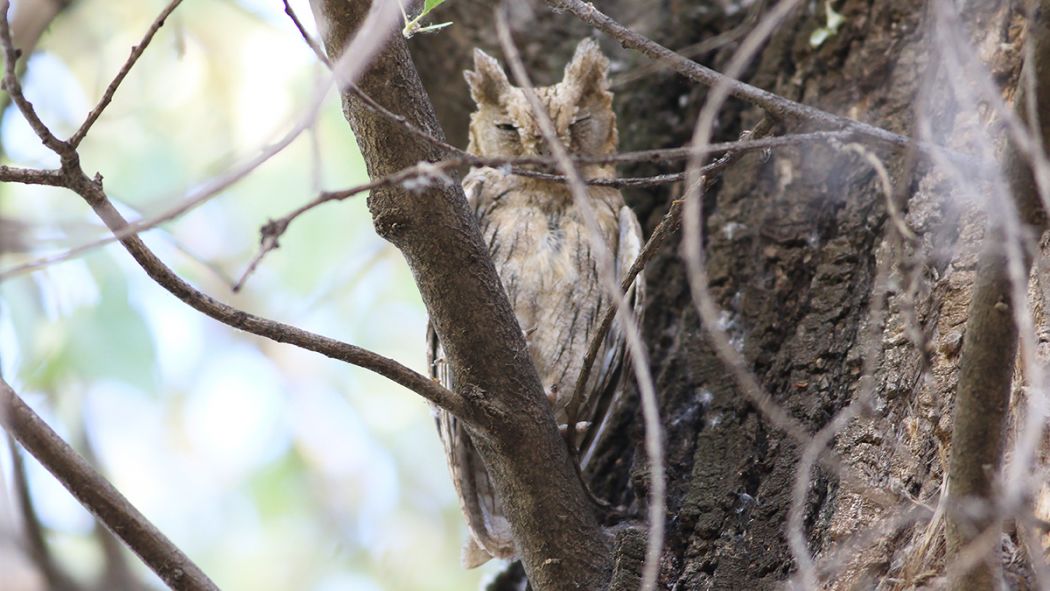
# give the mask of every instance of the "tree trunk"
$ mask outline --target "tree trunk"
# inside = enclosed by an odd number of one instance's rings
[[[884,159],[900,195],[906,222],[920,239],[912,244],[896,240],[877,175],[861,157],[822,143],[744,157],[730,167],[704,198],[705,257],[712,289],[725,312],[723,325],[773,398],[814,433],[857,396],[869,343],[865,340],[877,266],[889,264],[889,292],[875,375],[873,411],[840,431],[833,447],[850,479],[823,469],[814,472],[806,503],[805,534],[818,563],[849,546],[845,561],[823,579],[835,589],[867,588],[865,580],[881,580],[887,589],[917,584],[942,565],[942,522],[925,518],[888,527],[856,547],[850,536],[905,510],[907,498],[936,505],[946,465],[959,350],[983,223],[977,208],[954,197],[943,176],[921,164],[913,170],[905,153]],[[786,541],[785,525],[801,449],[788,435],[773,428],[745,398],[709,346],[695,312],[675,239],[647,267],[649,297],[644,322],[667,444],[668,495],[667,536],[660,572],[661,589],[773,589],[796,569]],[[844,0],[830,3],[845,22],[816,47],[809,35],[829,22],[823,2],[804,2],[775,33],[741,79],[794,100],[907,135],[916,135],[919,109],[940,141],[952,146],[965,126],[986,123],[943,92],[945,72],[933,67],[932,13],[914,0]],[[622,151],[686,144],[707,90],[665,70],[638,79],[633,74],[651,62],[598,36],[612,63]],[[475,45],[498,56],[490,0],[453,0],[435,14],[455,24],[439,34],[412,38],[410,48],[449,140],[462,146],[471,105],[462,76]],[[732,30],[748,33],[755,8],[719,9],[737,3],[684,0],[647,3],[609,0],[594,2],[599,11],[676,51]],[[644,515],[647,474],[639,403],[633,394],[616,412],[590,477],[597,494]],[[538,84],[556,80],[577,41],[592,32],[570,15],[552,13],[543,1],[513,2],[513,32]],[[968,3],[965,16],[975,46],[1008,97],[1016,86],[1023,48],[1020,6],[1005,2]],[[624,191],[649,232],[682,187]],[[715,139],[732,140],[759,120],[762,113],[732,100],[720,115]],[[721,71],[739,45],[733,42],[690,57]],[[657,172],[651,164],[620,170],[631,175]]]

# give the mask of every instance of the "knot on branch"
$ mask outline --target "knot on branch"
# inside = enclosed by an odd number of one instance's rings
[[[278,239],[286,230],[289,224],[289,220],[285,218],[277,220],[271,219],[260,228],[260,244],[269,249],[274,249],[279,248]]]
[[[373,224],[376,231],[379,236],[392,243],[397,244],[400,237],[404,235],[411,225],[404,211],[399,207],[395,205],[391,207],[384,208],[380,211],[373,207]],[[370,204],[376,195],[377,191],[369,198]]]

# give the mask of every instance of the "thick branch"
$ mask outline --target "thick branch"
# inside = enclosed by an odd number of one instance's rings
[[[532,586],[539,590],[604,588],[611,568],[610,548],[596,521],[542,391],[540,381],[527,352],[524,337],[509,304],[459,184],[449,184],[413,193],[396,186],[376,189],[368,199],[377,232],[399,248],[410,265],[459,390],[484,413],[485,423],[472,430],[474,442],[510,521],[521,557]],[[430,135],[443,137],[402,38],[394,36],[358,84],[361,90]],[[363,105],[352,92],[344,92],[344,110],[354,130],[372,178],[379,178],[422,161],[436,161],[444,155],[439,148],[417,141],[396,123]],[[313,0],[314,13],[323,24],[325,46],[330,58],[340,52],[370,5],[367,0]]]
[[[1036,236],[1045,226],[1045,217],[1032,167],[1015,142],[1010,141],[1005,155],[1004,168],[1013,201],[1004,214],[991,211],[977,271],[960,360],[960,375],[955,404],[951,452],[948,478],[949,492],[958,510],[949,513],[947,523],[948,554],[955,557],[986,531],[991,531],[998,540],[1000,521],[994,487],[1002,466],[1012,378],[1018,342],[1018,328],[1013,315],[1018,298],[1025,298],[1024,286],[1019,290],[1011,274],[1011,265],[1022,265],[1022,277],[1027,277],[1032,260],[1025,247],[1026,239]],[[1050,48],[1050,0],[1040,0],[1029,34],[1033,50],[1023,69],[1020,88],[1014,104],[1018,114],[1038,136],[1036,144],[1044,147],[1050,143]],[[997,588],[999,553],[995,551],[953,580],[953,589],[991,590]],[[1027,111],[1029,104],[1036,106],[1034,112]]]
[[[180,550],[151,523],[120,493],[67,444],[30,408],[17,395],[5,381],[0,380],[0,422],[9,433],[65,486],[74,497],[132,549],[171,589],[218,591],[218,587]]]

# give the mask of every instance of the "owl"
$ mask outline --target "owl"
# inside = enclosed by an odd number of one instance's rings
[[[624,350],[623,328],[616,322],[603,343],[580,400],[578,417],[566,416],[589,345],[611,300],[600,283],[594,243],[583,216],[565,183],[516,175],[492,168],[472,168],[462,183],[506,293],[525,336],[529,352],[559,425],[581,422],[583,463],[587,460],[586,446],[595,440],[612,397],[619,391]],[[555,125],[559,138],[573,155],[600,156],[614,153],[618,136],[607,75],[608,61],[591,39],[581,41],[559,84],[534,89]],[[470,120],[468,152],[485,157],[549,156],[549,151],[522,89],[511,84],[497,61],[479,49],[474,52],[474,70],[464,73],[477,108]],[[465,567],[473,568],[492,558],[514,558],[515,550],[510,527],[467,429],[454,416],[438,409],[435,419],[470,534],[461,556]],[[587,190],[605,248],[614,256],[617,283],[641,251],[640,225],[617,189],[591,185]],[[455,379],[443,362],[440,344],[429,330],[430,374],[452,389]],[[587,178],[611,178],[615,173],[610,165],[583,165],[580,172]],[[627,295],[640,310],[642,276]]]

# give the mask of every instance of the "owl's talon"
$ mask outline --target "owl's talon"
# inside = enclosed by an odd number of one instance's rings
[[[567,444],[571,443],[570,447],[570,451],[575,454],[576,452],[573,448],[578,444],[581,438],[591,426],[591,422],[582,421],[576,423],[573,432],[572,442],[570,442],[569,436],[569,426],[566,424],[559,424],[558,426],[559,432],[563,439],[565,439]]]

